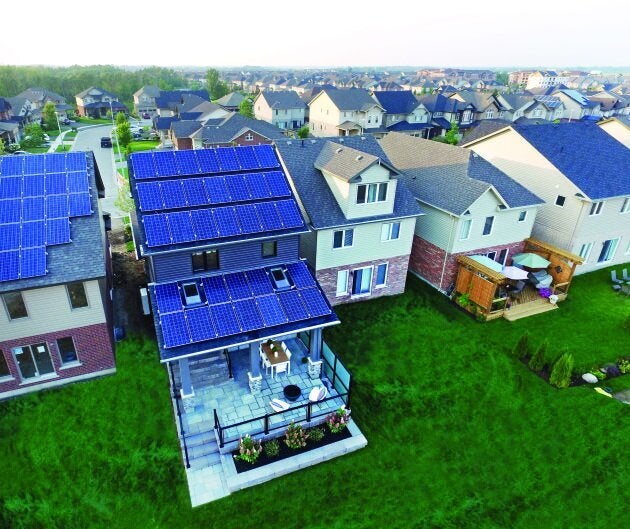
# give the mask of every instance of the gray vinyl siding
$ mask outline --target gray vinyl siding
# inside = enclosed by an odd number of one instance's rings
[[[457,218],[448,214],[443,211],[421,202],[421,207],[426,214],[417,218],[415,229],[415,234],[419,237],[442,249],[449,251],[453,240],[457,235],[452,231],[457,224]]]
[[[317,237],[317,232],[311,231],[300,236],[299,255],[303,258],[307,259],[308,263],[314,268],[316,267],[316,259]]]
[[[224,273],[284,263],[296,259],[299,249],[299,235],[277,239],[277,257],[263,258],[261,253],[262,241],[250,241],[219,247],[219,259],[220,269],[216,271],[200,272],[199,275],[208,275],[214,273]],[[153,264],[154,282],[166,282],[187,279],[195,276],[192,270],[192,254],[195,250],[190,249],[185,251],[168,254],[152,256]]]

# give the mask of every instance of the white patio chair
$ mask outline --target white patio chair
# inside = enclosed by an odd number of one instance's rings
[[[292,354],[287,346],[284,341],[281,344],[282,349],[286,355],[289,361],[292,355]]]
[[[326,398],[327,394],[327,390],[325,386],[317,387],[317,386],[313,388],[309,394],[309,401],[314,403],[317,402],[321,401]]]
[[[272,367],[272,371],[273,373],[273,368],[275,368],[275,375],[277,376],[279,372],[280,373],[284,372],[290,374],[290,371],[288,371],[289,368],[289,362],[281,362]]]
[[[627,282],[626,283],[630,282],[630,276],[628,275],[628,271],[625,267],[623,270],[622,268],[622,275],[623,281]]]

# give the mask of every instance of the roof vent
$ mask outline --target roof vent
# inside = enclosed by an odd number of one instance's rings
[[[363,155],[360,155],[356,156],[356,161],[359,161],[363,159]]]
[[[286,145],[292,145],[292,142],[290,141],[285,142],[288,144]]]
[[[343,149],[344,148],[340,147],[338,148],[337,148],[335,152],[337,153],[341,153]]]

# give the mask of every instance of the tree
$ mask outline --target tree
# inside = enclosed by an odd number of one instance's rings
[[[457,123],[454,121],[452,121],[450,130],[446,133],[445,138],[445,142],[452,145],[457,145],[459,142],[459,129]]]
[[[115,117],[116,126],[124,123],[128,123],[128,120],[126,116],[123,112],[118,112]]]
[[[507,86],[509,77],[508,73],[504,71],[501,71],[496,73],[496,80],[499,84]]]
[[[24,129],[24,137],[21,142],[22,146],[29,147],[36,147],[42,144],[44,140],[44,133],[41,127],[38,123],[29,123]]]
[[[512,355],[516,358],[523,358],[529,355],[530,347],[529,343],[530,341],[529,333],[525,332],[520,338],[515,346],[512,351]]]
[[[532,356],[528,364],[530,368],[534,371],[540,371],[544,366],[546,358],[546,354],[548,347],[548,341],[543,341],[536,350]]]
[[[566,388],[570,385],[574,363],[574,359],[571,353],[565,352],[558,359],[555,363],[551,372],[549,382],[558,388]]]
[[[56,106],[52,101],[48,101],[44,106],[42,114],[43,119],[47,130],[59,130],[57,117],[56,114]]]
[[[124,122],[117,125],[116,128],[116,133],[119,146],[120,146],[126,149],[132,140],[132,136],[130,128],[130,124],[125,120]]]
[[[220,78],[220,74],[218,70],[212,68],[207,71],[207,89],[210,94],[211,98],[214,100],[221,98],[229,92],[227,85]]]
[[[0,155],[4,154],[5,152],[5,146],[4,142],[2,138],[0,138]]]
[[[253,105],[251,100],[247,97],[240,103],[239,108],[239,113],[244,116],[250,118],[254,119]]]
[[[308,125],[303,125],[299,130],[298,128],[297,134],[298,138],[303,139],[305,139],[309,137],[309,129]]]

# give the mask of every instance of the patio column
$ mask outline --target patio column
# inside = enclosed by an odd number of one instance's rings
[[[252,377],[256,377],[260,376],[260,365],[259,344],[258,342],[250,343],[249,350],[250,348],[250,372]]]
[[[321,360],[322,338],[322,332],[321,328],[320,328],[310,330],[310,336],[309,353],[313,362]]]
[[[194,391],[191,380],[188,358],[183,358],[179,360],[179,366],[181,386],[180,392],[182,398],[186,398],[194,396]]]

